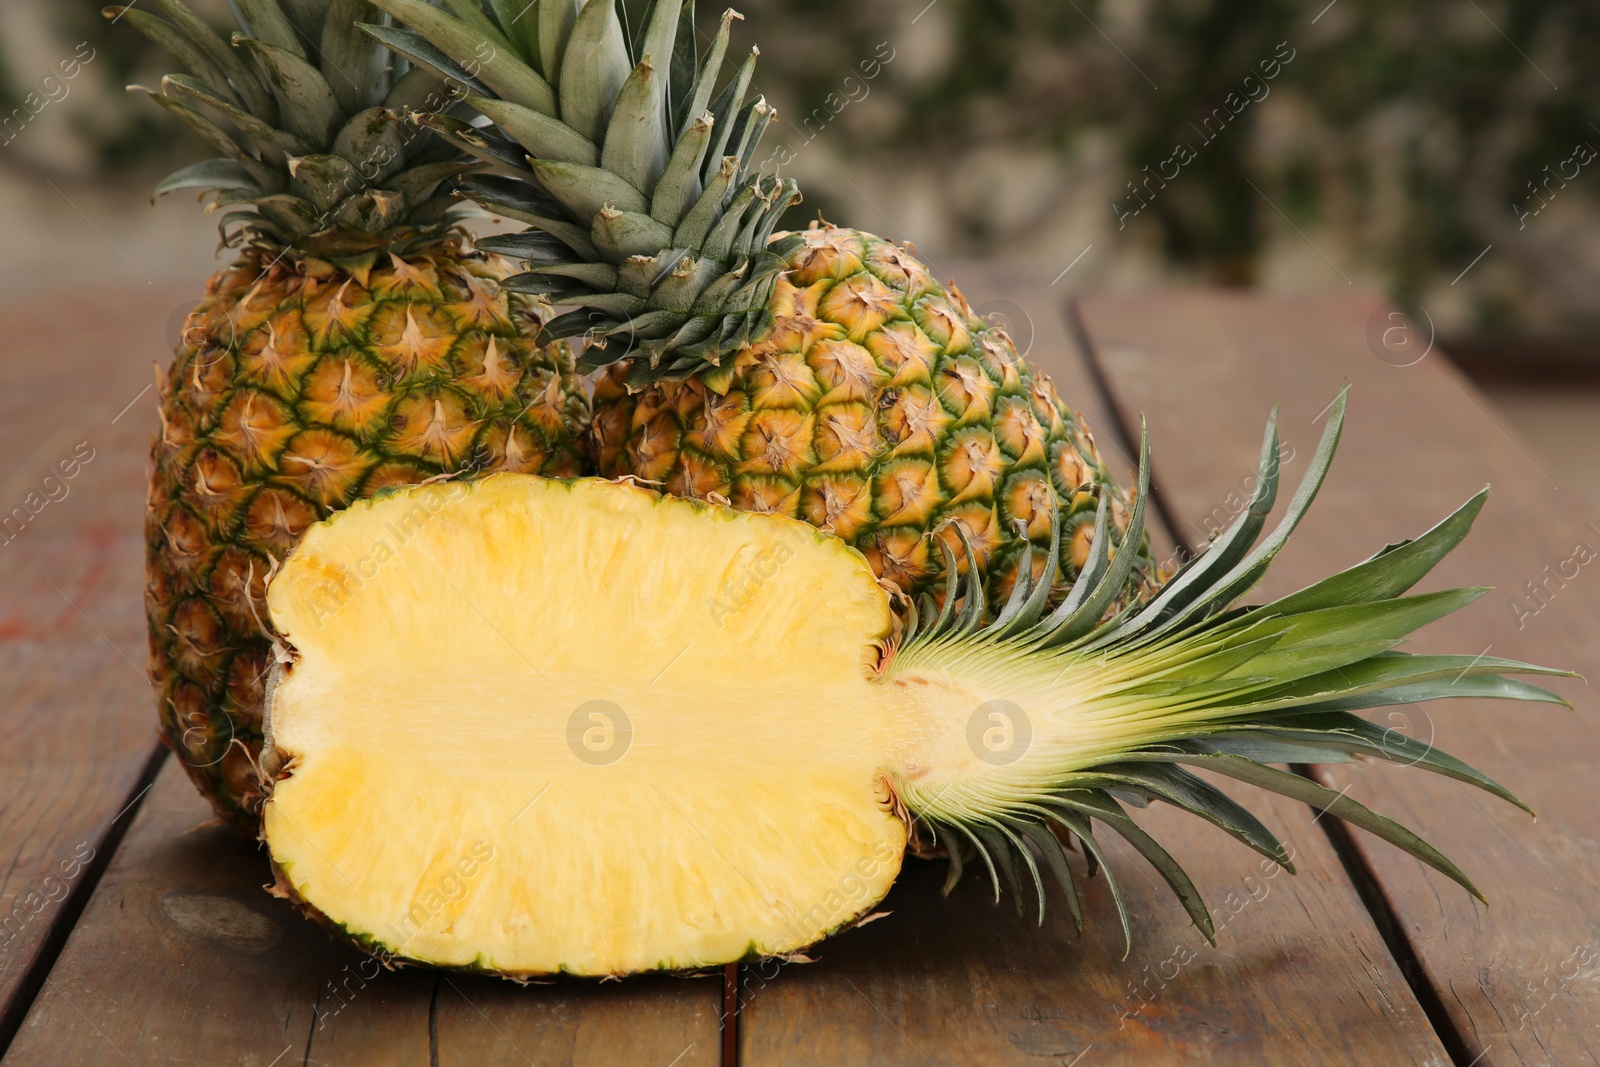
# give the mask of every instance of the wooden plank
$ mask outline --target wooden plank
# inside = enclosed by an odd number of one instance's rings
[[[0,307],[0,336],[6,339],[5,359],[0,362],[0,703],[0,1015],[0,1049],[16,1025],[36,982],[40,959],[58,945],[63,917],[73,914],[102,865],[108,833],[122,829],[112,822],[147,781],[157,748],[153,702],[144,678],[145,642],[142,591],[144,470],[155,411],[149,358],[169,348],[166,324],[185,295],[172,289],[96,290],[90,315],[82,295],[47,295]]]
[[[1259,857],[1181,812],[1155,807],[1137,817],[1193,875],[1217,920],[1219,948],[1207,947],[1166,887],[1125,846],[1113,845],[1113,868],[1134,915],[1135,945],[1125,961],[1118,922],[1102,876],[1088,884],[1086,935],[1077,939],[1060,895],[1052,894],[1043,930],[990,902],[985,885],[972,875],[946,899],[938,894],[946,864],[911,861],[885,906],[894,914],[817,947],[815,965],[746,966],[740,983],[742,1063],[749,1067],[777,1064],[1005,1064],[1130,1062],[1251,1064],[1444,1063],[1444,1051],[1323,836],[1305,807],[1273,798],[1257,809],[1294,851],[1299,877],[1263,875]],[[1008,313],[1019,342],[1031,336],[1030,358],[1050,371],[1064,395],[1083,407],[1103,450],[1113,455],[1109,420],[1065,327],[1059,293],[1033,281],[996,272],[967,270],[968,296],[980,311]]]
[[[720,1062],[722,977],[718,975],[686,978],[642,977],[604,985],[578,979],[520,988],[499,979],[442,975],[436,1015],[439,1067],[519,1067],[530,1062],[543,1067],[631,1064],[683,1067],[713,1067]]]
[[[158,750],[153,703],[143,676],[145,640],[142,604],[144,470],[154,411],[150,357],[164,360],[191,293],[137,290],[96,292],[94,316],[84,316],[81,298],[63,294],[0,310],[9,353],[0,370],[0,511],[52,488],[39,483],[84,440],[93,452],[66,488],[0,548],[0,681],[7,713],[0,717],[0,921],[17,916],[0,936],[0,1022],[14,1003],[21,1030],[6,1063],[114,1063],[108,1040],[136,1061],[253,1062],[303,1062],[310,1048],[319,1062],[430,1062],[429,1012],[439,994],[440,1053],[446,1062],[492,1062],[499,1031],[539,1063],[608,1063],[608,1040],[664,1063],[694,1044],[679,1064],[704,1063],[718,1045],[721,980],[646,984],[629,1005],[587,983],[527,990],[450,976],[488,1015],[457,1020],[450,988],[430,973],[407,971],[363,981],[371,967],[260,891],[267,878],[265,860],[227,830],[189,832],[209,812],[171,760],[122,845],[25,1022],[28,981],[67,935],[60,922],[84,906],[80,894],[107,859],[106,835]],[[0,1050],[11,1026],[0,1026]]]
[[[1377,298],[1361,294],[1291,300],[1198,292],[1084,300],[1083,321],[1125,418],[1146,412],[1154,428],[1155,471],[1180,521],[1198,530],[1253,461],[1269,403],[1281,401],[1284,438],[1305,458],[1321,429],[1319,418],[1344,377],[1354,383],[1350,414],[1332,476],[1263,591],[1274,596],[1365,557],[1385,543],[1420,533],[1488,482],[1494,492],[1472,535],[1424,586],[1495,585],[1494,594],[1423,633],[1413,648],[1522,658],[1600,676],[1600,568],[1593,565],[1600,539],[1592,506],[1555,486],[1540,458],[1499,424],[1489,403],[1436,351],[1415,363],[1400,344],[1384,348],[1381,333],[1393,324]],[[1493,903],[1487,911],[1442,877],[1402,853],[1363,835],[1352,838],[1358,863],[1369,866],[1397,918],[1396,933],[1415,954],[1458,1062],[1560,1064],[1600,1062],[1600,999],[1595,996],[1600,937],[1600,839],[1596,838],[1595,766],[1600,766],[1600,734],[1591,693],[1578,682],[1554,685],[1577,703],[1578,714],[1557,707],[1452,701],[1374,718],[1466,760],[1510,787],[1540,812],[1537,822],[1486,795],[1422,772],[1379,764],[1333,769],[1325,779],[1402,821],[1460,863]],[[1427,337],[1419,337],[1408,353],[1426,350]]]
[[[501,980],[408,968],[389,972],[263,891],[271,879],[266,854],[231,830],[205,823],[209,810],[174,761],[168,761],[5,1058],[6,1065],[97,1065],[117,1062],[118,1055],[137,1063],[230,1063],[253,1067],[288,1063],[418,1065],[473,1064],[605,1065],[623,1049],[631,1062],[689,1065],[716,1063],[721,979],[663,980],[602,986],[578,981],[522,988]]]
[[[345,1060],[426,1066],[429,1062],[428,1019],[436,976],[418,971],[375,973],[358,952],[335,943],[325,932],[264,892],[271,874],[264,854],[234,830],[206,823],[211,812],[175,762],[170,759],[56,963],[6,1057],[5,1064],[68,1064],[226,1062],[250,1066],[335,1060],[330,1051],[345,1048]]]

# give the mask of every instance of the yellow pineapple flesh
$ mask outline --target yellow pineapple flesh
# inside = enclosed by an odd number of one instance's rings
[[[875,709],[869,678],[892,627],[888,603],[859,554],[804,524],[717,510],[614,483],[496,476],[469,483],[435,485],[352,507],[310,532],[269,589],[272,622],[296,651],[272,690],[268,767],[278,773],[263,819],[283,887],[375,951],[433,963],[515,974],[609,974],[687,968],[796,950],[856,918],[884,895],[899,869],[906,833],[879,778],[891,718]],[[731,568],[770,562],[754,601],[711,626],[706,606]],[[393,543],[393,555],[372,564],[376,543]],[[830,611],[815,614],[816,589],[827,590]]]

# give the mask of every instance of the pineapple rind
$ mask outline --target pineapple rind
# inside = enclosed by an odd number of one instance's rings
[[[255,827],[263,688],[273,660],[272,642],[263,629],[265,580],[315,520],[378,490],[449,474],[509,470],[565,476],[581,474],[588,461],[581,436],[589,407],[566,344],[540,349],[528,341],[536,310],[527,298],[500,289],[507,262],[472,250],[464,237],[450,237],[417,256],[392,258],[359,275],[251,249],[208,282],[208,295],[190,315],[173,362],[161,377],[161,429],[154,442],[146,528],[151,677],[157,690],[162,735],[221,817],[250,833]]]
[[[1047,537],[1051,514],[1059,510],[1064,526],[1055,599],[1065,595],[1087,561],[1099,493],[1110,494],[1115,545],[1127,529],[1130,502],[1112,476],[1084,419],[1061,398],[1050,379],[1020,356],[1005,330],[977,317],[955,286],[945,287],[908,250],[873,235],[820,223],[805,232],[772,296],[772,331],[731,358],[726,381],[715,389],[700,377],[629,390],[633,360],[613,364],[595,385],[594,448],[601,476],[635,475],[680,496],[728,501],[735,507],[802,518],[841,537],[865,553],[877,574],[913,598],[943,592],[936,528],[958,519],[972,538],[991,602],[1003,603],[1025,558],[1034,576],[1044,573],[1044,552],[1016,534],[1019,523],[1036,543]],[[1112,612],[1155,591],[1159,572],[1143,538],[1140,555]]]

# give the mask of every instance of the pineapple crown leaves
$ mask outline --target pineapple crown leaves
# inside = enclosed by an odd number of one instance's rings
[[[127,21],[170,54],[187,72],[165,76],[158,91],[138,86],[221,155],[182,168],[156,185],[155,197],[188,188],[212,195],[207,211],[229,208],[220,225],[226,247],[248,240],[272,246],[296,248],[330,260],[358,258],[379,249],[429,243],[451,227],[459,203],[446,185],[478,164],[402,118],[405,110],[424,108],[442,116],[463,107],[433,71],[390,56],[382,44],[357,28],[357,21],[378,16],[367,0],[240,0],[233,6],[240,28],[228,42],[180,0],[152,0],[146,11],[132,6],[105,8],[105,17]]]
[[[526,261],[528,269],[505,284],[574,310],[548,321],[540,341],[583,335],[591,341],[582,365],[588,370],[634,356],[630,388],[706,370],[771,329],[768,298],[798,237],[770,241],[781,215],[800,198],[795,182],[748,172],[774,110],[762,99],[746,100],[758,52],[755,48],[713,100],[737,12],[727,11],[705,57],[699,55],[691,0],[655,0],[637,36],[630,35],[620,1],[541,0],[535,16],[525,17],[500,0],[447,0],[450,15],[421,0],[371,0],[407,29],[365,25],[367,33],[458,86],[491,127],[435,113],[412,118],[492,169],[466,180],[467,194],[485,208],[529,225],[525,233],[482,240],[479,246]],[[467,64],[476,63],[476,77],[463,79]]]
[[[1017,773],[931,791],[903,782],[901,800],[934,838],[950,840],[950,891],[973,855],[986,867],[998,898],[1003,877],[1022,906],[1020,871],[1032,880],[1043,922],[1044,896],[1038,861],[1052,870],[1081,932],[1082,911],[1055,827],[1080,841],[1092,872],[1104,866],[1126,937],[1131,938],[1128,914],[1091,825],[1095,820],[1120,834],[1162,874],[1206,938],[1213,939],[1212,920],[1194,884],[1174,858],[1130,818],[1124,806],[1166,801],[1212,823],[1293,873],[1288,851],[1252,813],[1190,771],[1204,769],[1281,794],[1362,827],[1433,867],[1483,899],[1466,875],[1422,838],[1338,791],[1270,764],[1332,763],[1370,757],[1425,769],[1474,785],[1531,811],[1499,783],[1434,747],[1354,715],[1358,710],[1450,698],[1492,698],[1563,703],[1563,698],[1505,673],[1571,676],[1569,672],[1481,656],[1408,654],[1395,649],[1411,632],[1477,599],[1483,589],[1458,589],[1412,596],[1404,595],[1465,537],[1487,497],[1486,489],[1417,539],[1388,546],[1369,560],[1269,604],[1236,606],[1259,581],[1313,501],[1337,447],[1349,386],[1334,403],[1319,447],[1279,526],[1258,542],[1276,495],[1279,455],[1274,413],[1265,437],[1253,500],[1231,526],[1169,581],[1155,598],[1101,621],[1126,575],[1142,533],[1149,482],[1148,436],[1141,445],[1139,489],[1127,534],[1113,553],[1110,546],[1107,500],[1101,497],[1088,564],[1060,607],[1044,613],[1059,557],[1060,519],[1053,515],[1050,547],[1037,580],[1024,567],[1008,600],[986,626],[976,555],[961,526],[954,527],[967,559],[964,575],[943,539],[949,595],[938,614],[928,600],[909,618],[896,663],[941,663],[990,652],[1011,675],[1031,666],[1069,698],[1069,712],[1116,735],[1098,748],[1078,740],[1069,756],[1014,763]]]

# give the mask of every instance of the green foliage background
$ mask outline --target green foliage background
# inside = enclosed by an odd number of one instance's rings
[[[1069,0],[747,0],[736,40],[763,45],[758,83],[781,110],[772,139],[800,145],[793,171],[808,191],[804,212],[895,233],[866,203],[931,202],[937,251],[1064,262],[1086,239],[1105,240],[1109,254],[1144,256],[1140,280],[1283,286],[1276,249],[1307,239],[1354,282],[1383,287],[1404,304],[1444,302],[1457,332],[1575,333],[1594,327],[1600,306],[1600,164],[1567,181],[1551,177],[1580,143],[1600,147],[1600,5],[1591,0],[1333,0]],[[167,69],[137,34],[104,27],[96,4],[72,0],[54,7],[63,40],[90,39],[104,58],[92,70],[106,99],[103,119],[78,122],[99,172],[114,181],[136,163],[195,151],[160,117],[117,100],[122,83]],[[1282,43],[1295,51],[1263,100],[1249,107],[1121,231],[1111,201],[1180,142],[1196,143],[1194,126]],[[1018,160],[1040,172],[1026,210],[983,187],[981,159]],[[864,97],[832,114],[863,62],[885,43],[895,54]],[[7,112],[27,89],[0,65],[0,103]],[[1450,282],[1491,243],[1497,251],[1457,286]],[[1538,191],[1551,207],[1519,223],[1518,212]],[[821,119],[815,146],[800,135],[808,115]],[[702,7],[700,20],[709,30],[721,8]],[[225,22],[221,0],[199,5]]]

